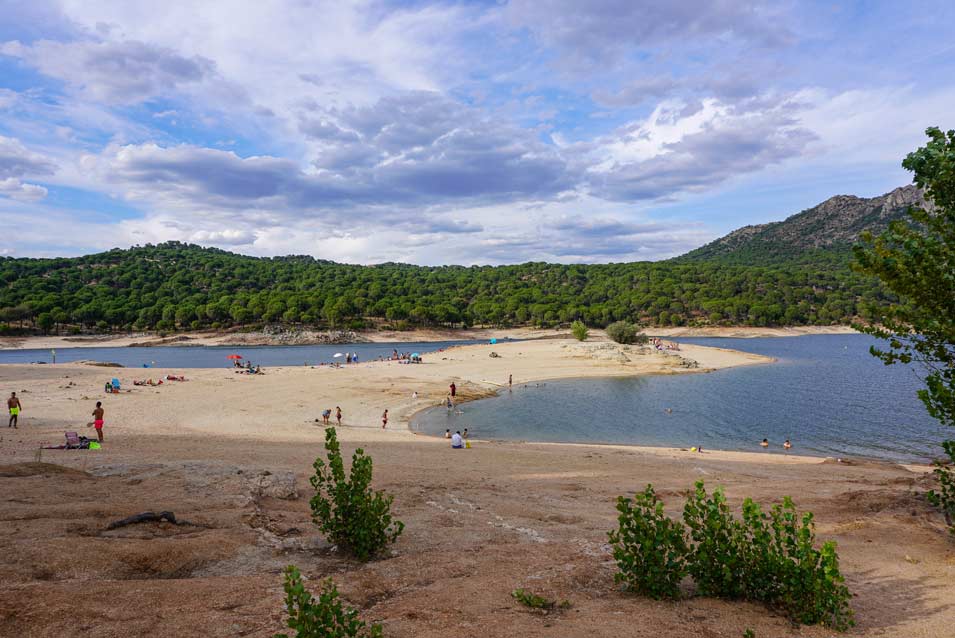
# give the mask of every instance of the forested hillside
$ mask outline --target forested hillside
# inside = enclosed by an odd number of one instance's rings
[[[175,242],[66,259],[0,259],[0,318],[7,330],[35,326],[45,331],[66,329],[192,329],[266,323],[300,324],[358,328],[383,322],[398,328],[410,325],[554,325],[580,318],[590,326],[602,326],[621,318],[662,325],[704,324],[791,325],[844,323],[886,300],[877,282],[850,272],[845,262],[757,267],[708,262],[683,263],[678,261],[595,265],[559,265],[539,263],[492,267],[425,267],[397,264],[360,266],[331,263],[305,257],[255,258]]]
[[[795,261],[805,263],[845,263],[850,255],[852,246],[864,230],[877,234],[886,229],[891,221],[906,217],[908,209],[914,205],[932,210],[933,206],[915,185],[907,185],[879,197],[863,198],[846,195],[835,196],[816,206],[791,216],[784,221],[743,227],[681,257],[680,261],[705,261],[718,260],[724,263],[755,265]]]
[[[490,267],[425,267],[391,263],[372,266],[344,265],[303,256],[256,258],[175,242],[59,260],[0,258],[0,330],[156,329],[161,330],[215,328],[275,323],[341,328],[426,326],[525,325],[553,326],[579,319],[597,328],[622,318],[657,325],[825,325],[875,317],[889,298],[878,282],[850,270],[850,247],[864,229],[878,232],[913,205],[927,206],[922,193],[912,185],[876,198],[836,197],[781,222],[742,228],[682,257],[668,261],[594,265],[526,264]]]

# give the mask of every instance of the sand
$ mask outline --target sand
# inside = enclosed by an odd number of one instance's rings
[[[653,483],[676,515],[684,492],[697,479],[725,486],[734,506],[748,495],[768,503],[787,493],[816,514],[820,538],[837,540],[859,623],[852,636],[948,636],[955,607],[955,544],[921,495],[930,479],[924,468],[862,462],[845,463],[761,451],[692,453],[675,449],[480,441],[479,433],[472,450],[451,452],[445,440],[411,434],[406,424],[416,411],[441,402],[452,380],[463,399],[496,392],[512,373],[516,384],[537,379],[658,373],[686,374],[736,365],[770,364],[766,358],[732,351],[686,346],[680,356],[560,339],[457,348],[427,357],[421,366],[372,361],[345,368],[269,368],[262,377],[235,374],[230,370],[169,370],[190,380],[154,388],[132,387],[132,378],[166,370],[119,370],[126,392],[105,396],[101,385],[116,372],[80,365],[0,366],[0,387],[18,392],[24,404],[20,430],[0,429],[0,553],[0,636],[269,636],[282,629],[281,568],[293,562],[312,580],[332,575],[349,602],[362,608],[365,618],[385,623],[385,636],[740,636],[750,627],[760,636],[829,636],[822,628],[797,628],[763,606],[691,597],[676,603],[658,603],[618,591],[605,535],[614,524],[614,498]],[[385,559],[360,565],[332,550],[309,521],[307,478],[323,441],[320,410],[340,405],[345,413],[339,434],[348,453],[360,444],[375,459],[375,485],[395,494],[395,511],[408,527]],[[39,444],[60,442],[64,429],[81,429],[97,399],[107,408],[106,444],[102,451],[36,451]],[[571,611],[543,616],[522,610],[508,594],[519,587],[573,603]],[[107,523],[147,510],[169,510],[199,526],[146,524],[107,532]],[[390,409],[389,429],[381,430],[380,414]]]
[[[138,333],[122,335],[0,337],[0,349],[47,349],[110,347],[127,347],[132,345],[169,346],[286,345],[274,336],[258,333],[247,333],[200,331],[162,336],[150,333]],[[406,331],[377,330],[358,333],[362,340],[375,343],[456,341],[461,340],[519,339],[524,340],[571,338],[567,329],[542,329],[525,327],[504,329],[485,328],[467,329],[445,329],[423,328]],[[767,328],[740,326],[646,328],[647,334],[663,337],[727,337],[742,338],[765,337],[786,337],[828,334],[858,334],[850,326],[807,326]],[[607,341],[603,330],[591,329],[591,341]]]

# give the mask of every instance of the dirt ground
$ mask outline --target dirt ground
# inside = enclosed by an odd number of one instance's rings
[[[748,495],[768,505],[787,494],[816,515],[818,540],[836,539],[858,622],[848,636],[950,637],[955,619],[955,541],[921,495],[931,479],[924,468],[754,453],[693,453],[677,450],[476,441],[471,450],[451,451],[446,442],[374,425],[380,404],[368,397],[405,395],[407,383],[437,396],[445,374],[436,368],[402,366],[394,372],[419,378],[361,376],[361,371],[278,371],[260,379],[231,377],[232,371],[203,371],[187,383],[107,397],[107,442],[102,450],[36,450],[86,415],[103,370],[6,366],[0,371],[2,387],[28,390],[20,430],[0,428],[0,587],[0,637],[269,636],[283,629],[282,568],[296,564],[314,587],[321,578],[333,577],[345,599],[371,621],[382,622],[387,637],[741,637],[748,628],[758,637],[834,635],[820,627],[799,627],[764,606],[696,597],[689,585],[681,602],[657,602],[619,591],[606,535],[615,525],[614,499],[653,483],[671,513],[678,516],[686,490],[701,477],[711,488],[722,484],[735,507]],[[360,444],[375,460],[375,486],[395,495],[394,512],[408,527],[385,557],[362,565],[340,555],[322,539],[308,512],[310,464],[322,453],[323,429],[306,416],[354,385],[356,389],[341,436],[347,454]],[[509,596],[516,587],[572,604],[570,610],[544,615],[525,610]],[[108,530],[109,523],[141,512],[166,510],[190,524],[146,523]],[[408,406],[396,408],[400,420],[412,411]]]

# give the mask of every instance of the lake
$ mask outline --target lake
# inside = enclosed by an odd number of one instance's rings
[[[189,346],[56,348],[56,363],[86,360],[113,362],[128,367],[140,368],[144,366],[164,368],[202,368],[231,367],[231,362],[226,357],[231,354],[238,354],[255,364],[265,367],[274,366],[312,365],[337,361],[344,362],[344,357],[334,358],[335,353],[358,353],[359,362],[376,359],[380,356],[389,357],[394,349],[402,352],[423,354],[440,350],[451,346],[485,342],[459,340],[438,342],[368,343],[301,346]],[[51,350],[25,349],[21,350],[0,350],[0,364],[41,362],[48,363],[52,362]]]
[[[726,450],[765,451],[757,445],[765,436],[772,444],[766,453],[782,453],[782,442],[790,437],[795,453],[838,457],[853,456],[889,460],[923,462],[939,455],[941,439],[955,437],[928,415],[915,393],[922,385],[917,369],[884,365],[867,351],[877,340],[865,335],[817,335],[787,338],[680,338],[681,342],[735,349],[779,358],[776,363],[728,369],[705,374],[564,380],[524,385],[516,384],[512,391],[460,406],[461,414],[449,414],[443,407],[420,413],[411,424],[414,429],[434,436],[468,427],[475,438],[568,442],[591,442],[673,447],[700,447]]]

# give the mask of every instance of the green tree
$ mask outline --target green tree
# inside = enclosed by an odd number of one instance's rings
[[[574,337],[579,341],[584,341],[588,338],[589,334],[589,330],[583,322],[579,320],[575,320],[571,325],[571,331]]]
[[[45,334],[49,332],[51,328],[55,325],[55,321],[51,312],[43,312],[38,315],[37,320],[37,325]]]
[[[934,210],[912,207],[909,221],[898,220],[891,223],[887,231],[877,237],[865,233],[862,243],[855,247],[856,266],[861,272],[877,276],[899,300],[886,307],[876,323],[859,327],[862,331],[887,341],[888,349],[871,348],[872,353],[886,364],[919,363],[926,369],[925,388],[917,393],[931,415],[947,426],[955,426],[955,129],[945,133],[933,127],[926,130],[929,142],[906,157],[901,165],[914,174],[914,183],[924,189],[928,200],[933,202]],[[951,523],[955,508],[955,494],[945,500],[944,493],[933,495]],[[952,470],[939,464],[936,473],[944,484],[952,485]],[[944,444],[947,453],[955,463],[955,445]]]

